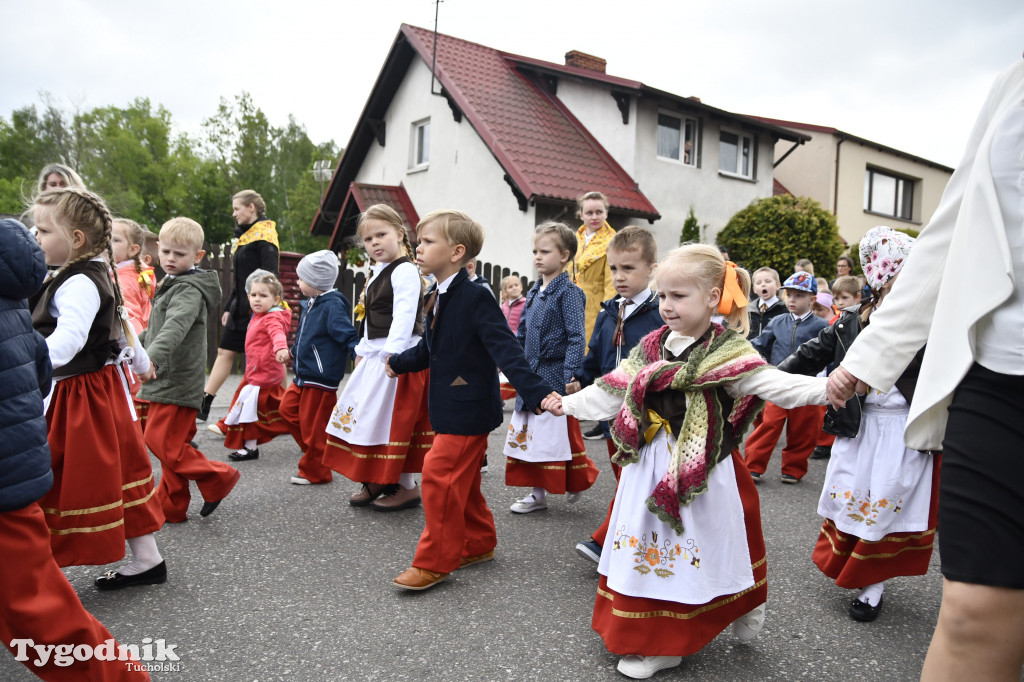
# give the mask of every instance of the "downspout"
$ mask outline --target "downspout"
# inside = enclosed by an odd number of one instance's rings
[[[840,171],[840,148],[842,144],[846,139],[845,135],[840,133],[839,135],[839,140],[836,146],[836,158],[835,162],[836,166],[835,171],[834,189],[833,208],[833,215],[837,217],[838,201],[839,173]]]

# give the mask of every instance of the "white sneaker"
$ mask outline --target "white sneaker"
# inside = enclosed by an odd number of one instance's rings
[[[218,427],[216,423],[212,423],[207,426],[208,430],[216,434],[221,436],[225,435]]]
[[[566,492],[566,502],[569,504],[574,504],[580,500],[583,494],[583,490],[578,492]]]
[[[291,476],[290,481],[292,484],[306,486],[311,485],[310,481],[300,476]]]
[[[737,636],[740,641],[749,641],[756,637],[761,630],[765,621],[766,613],[765,605],[763,604],[756,607],[746,614],[734,621],[732,625],[733,633]]]
[[[539,501],[531,494],[515,502],[510,508],[510,512],[523,514],[535,511],[546,509],[548,505],[545,501]]]
[[[682,660],[682,656],[648,656],[628,655],[621,658],[617,667],[618,671],[625,675],[634,679],[647,679],[660,670],[678,666]]]

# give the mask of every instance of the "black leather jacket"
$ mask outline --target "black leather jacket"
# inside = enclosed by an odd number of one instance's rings
[[[822,330],[816,338],[801,344],[795,352],[778,365],[778,369],[789,373],[814,376],[827,367],[838,367],[855,339],[866,324],[861,322],[859,316],[860,304],[844,310],[839,319],[830,326]],[[830,405],[826,412],[823,429],[827,433],[852,439],[859,435],[864,396],[855,396],[847,401],[845,409],[837,410]],[[912,400],[924,351],[922,347],[895,384],[909,404]]]

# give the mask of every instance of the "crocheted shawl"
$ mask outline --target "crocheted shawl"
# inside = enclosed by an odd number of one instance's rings
[[[244,233],[239,237],[236,246],[238,247],[261,240],[267,241],[279,248],[279,240],[275,221],[265,219],[255,223]]]
[[[578,284],[578,277],[580,273],[591,265],[598,259],[606,255],[607,245],[615,234],[615,230],[606,222],[594,234],[590,241],[586,242],[586,225],[581,225],[576,234],[578,247],[575,259],[576,276],[573,282]]]
[[[728,425],[734,433],[742,434],[765,404],[756,396],[744,396],[736,400],[730,413],[725,415],[718,390],[728,383],[770,368],[743,336],[714,323],[712,329],[693,346],[686,360],[670,362],[663,358],[663,343],[669,332],[667,326],[648,334],[615,370],[597,381],[604,390],[624,398],[624,403],[612,427],[612,438],[618,449],[613,461],[622,466],[639,461],[643,435],[644,401],[648,391],[678,390],[685,394],[686,411],[666,472],[646,502],[648,509],[680,534],[684,532],[679,509],[707,490],[708,476],[723,455],[722,448],[724,430]]]

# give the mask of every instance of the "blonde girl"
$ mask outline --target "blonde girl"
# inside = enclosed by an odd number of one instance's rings
[[[588,347],[590,338],[603,302],[615,297],[616,293],[606,256],[607,246],[615,232],[607,222],[609,203],[606,197],[601,192],[592,191],[582,195],[577,199],[578,216],[583,222],[576,232],[577,246],[574,252],[574,281],[584,292],[586,299],[585,322],[585,343]]]
[[[423,459],[433,440],[426,404],[428,371],[404,374],[395,380],[386,376],[385,358],[417,345],[423,332],[423,308],[422,283],[418,268],[409,258],[413,251],[401,217],[388,205],[378,204],[369,207],[359,220],[358,233],[372,262],[370,275],[357,309],[361,338],[355,349],[356,366],[338,401],[327,427],[327,445],[323,462],[351,480],[363,484],[350,498],[350,504],[357,507],[370,506],[379,511],[393,511],[418,506],[422,498],[414,474],[422,472]]]
[[[154,491],[153,471],[133,409],[123,364],[127,359],[143,381],[153,378],[153,371],[128,322],[120,287],[110,276],[112,217],[101,198],[83,189],[67,188],[43,192],[32,206],[38,230],[37,238],[49,265],[58,266],[32,301],[34,326],[46,339],[55,382],[48,401],[47,420],[55,485],[41,501],[50,530],[54,557],[61,566],[106,564],[123,558],[127,539],[133,561],[96,579],[96,586],[107,591],[132,585],[163,583],[166,579],[166,567],[153,536],[165,520]]]
[[[534,241],[534,263],[540,277],[529,290],[517,334],[531,368],[549,384],[565,392],[578,378],[585,350],[583,323],[585,303],[584,293],[572,283],[566,270],[576,250],[576,237],[571,229],[562,223],[547,222],[537,226]],[[511,512],[523,514],[548,508],[547,493],[567,494],[566,502],[575,503],[583,492],[592,486],[598,474],[597,468],[587,455],[578,421],[574,418],[537,416],[525,411],[522,398],[518,396],[504,450],[506,457],[506,485],[532,488],[531,492],[511,506]]]
[[[786,406],[824,403],[825,378],[793,377],[768,366],[745,338],[750,275],[726,261],[715,247],[692,243],[672,251],[658,267],[656,278],[664,326],[645,337],[617,369],[577,394],[544,400],[544,409],[588,419],[614,419],[612,435],[618,451],[613,460],[623,467],[599,564],[600,579],[592,623],[610,652],[621,655],[618,671],[638,680],[680,663],[681,657],[697,652],[730,624],[741,641],[753,638],[762,627],[767,593],[765,555],[757,493],[742,458],[733,450],[766,398]],[[726,327],[711,322],[713,314],[722,314]]]
[[[112,229],[112,252],[113,262],[132,326],[136,334],[146,329],[151,311],[152,299],[155,293],[155,283],[154,268],[144,264],[141,258],[149,232],[136,222],[125,218],[114,218]]]
[[[263,270],[255,270],[246,280],[245,289],[252,318],[248,324],[245,341],[246,367],[244,377],[235,393],[228,414],[210,429],[225,435],[225,447],[235,450],[227,456],[233,461],[245,461],[259,459],[258,445],[289,432],[279,414],[279,406],[285,390],[282,385],[285,375],[285,364],[290,359],[287,336],[291,327],[292,315],[283,298],[283,286],[274,274]]]

